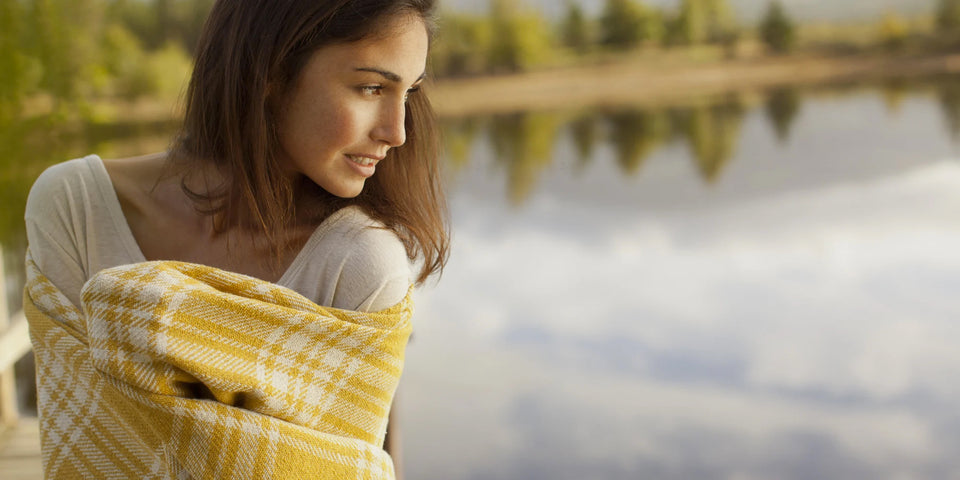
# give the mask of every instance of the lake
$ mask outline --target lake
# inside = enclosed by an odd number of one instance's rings
[[[454,235],[453,254],[441,280],[418,291],[415,331],[398,397],[405,472],[410,479],[823,479],[951,479],[960,476],[960,321],[960,221],[960,81],[931,81],[730,94],[654,110],[617,106],[578,111],[536,112],[444,120],[448,184]],[[23,248],[22,207],[29,183],[47,164],[93,152],[110,157],[163,149],[169,125],[104,129],[47,139],[29,127],[8,130],[0,175],[0,197],[5,211],[1,220],[10,304],[19,305]]]

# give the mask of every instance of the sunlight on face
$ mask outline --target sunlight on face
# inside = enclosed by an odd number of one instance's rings
[[[353,197],[361,192],[366,179],[374,174],[378,162],[383,160],[390,148],[402,145],[406,141],[405,120],[407,96],[418,89],[424,75],[428,46],[427,28],[419,16],[408,14],[388,20],[375,36],[355,42],[323,46],[315,52],[302,71],[294,87],[283,102],[277,122],[283,165],[293,173],[304,175],[333,195],[346,198]]]

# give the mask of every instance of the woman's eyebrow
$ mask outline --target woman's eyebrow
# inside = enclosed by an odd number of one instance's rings
[[[388,71],[380,69],[368,67],[359,67],[354,70],[359,71],[376,73],[393,82],[399,83],[403,80],[398,74]],[[417,79],[414,83],[418,82],[426,77],[426,72],[423,72]]]

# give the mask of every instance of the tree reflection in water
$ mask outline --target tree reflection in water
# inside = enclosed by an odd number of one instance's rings
[[[765,102],[765,110],[768,120],[772,125],[778,140],[782,144],[786,144],[789,138],[790,129],[800,110],[800,96],[796,88],[779,88],[771,91]]]
[[[615,149],[617,162],[625,174],[632,175],[637,173],[648,155],[667,140],[670,130],[668,122],[662,112],[632,109],[634,110],[620,110],[606,113],[604,117],[610,127],[610,141]]]
[[[882,94],[888,113],[896,115],[899,112],[906,97],[909,92],[910,87],[905,79],[900,78],[896,78],[887,81],[882,84],[881,89]]]
[[[575,148],[577,152],[578,167],[578,171],[582,172],[592,159],[595,147],[599,136],[597,119],[595,113],[590,112],[581,115],[570,121],[568,128]]]
[[[732,157],[735,151],[745,110],[741,98],[736,95],[731,95],[719,103],[713,105],[693,107],[688,113],[685,131],[693,154],[693,158],[703,179],[708,183],[713,183],[717,181],[720,174]]]
[[[497,163],[505,168],[509,203],[521,206],[536,189],[538,178],[553,162],[554,148],[559,136],[569,139],[577,173],[584,173],[595,162],[597,146],[604,144],[612,148],[617,166],[625,175],[633,176],[639,173],[648,157],[662,147],[674,142],[682,142],[688,146],[690,157],[705,184],[717,183],[738,150],[744,117],[755,108],[765,117],[779,144],[786,149],[805,96],[821,93],[844,96],[864,91],[865,86],[848,83],[802,90],[792,87],[778,87],[767,92],[758,105],[747,102],[745,94],[735,93],[689,105],[664,108],[612,107],[564,112],[520,112],[498,115],[447,119],[442,122],[448,159],[457,170],[467,164],[478,137],[486,128]],[[897,115],[907,96],[923,91],[936,93],[944,112],[946,125],[953,138],[960,142],[960,81],[952,79],[928,79],[923,81],[889,81],[873,87],[881,96],[890,115]]]
[[[462,118],[449,119],[441,124],[442,135],[446,157],[455,169],[459,169],[465,167],[469,162],[470,152],[473,147],[478,134],[482,126],[482,119],[478,117],[460,117]]]
[[[551,113],[533,112],[520,112],[503,115],[498,115],[491,118],[490,129],[490,137],[497,165],[506,167],[509,200],[512,205],[521,206],[534,190],[539,176],[553,162],[553,149],[559,126],[558,116]]]
[[[948,131],[954,141],[960,143],[960,81],[953,79],[942,83],[938,89],[938,96],[944,113]]]

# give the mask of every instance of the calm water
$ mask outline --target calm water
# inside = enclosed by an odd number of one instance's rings
[[[960,479],[960,321],[960,247],[960,84],[935,83],[729,96],[701,104],[653,111],[626,108],[562,112],[540,112],[446,121],[449,185],[455,236],[454,252],[441,282],[418,293],[416,328],[399,397],[406,473],[412,479],[627,479],[914,479]],[[1,172],[7,262],[23,254],[22,228],[15,222],[29,183],[42,167],[9,166]],[[44,159],[47,163],[93,151],[112,156],[162,146],[161,133],[119,141],[63,140]],[[9,295],[15,302],[20,281],[13,275]]]

